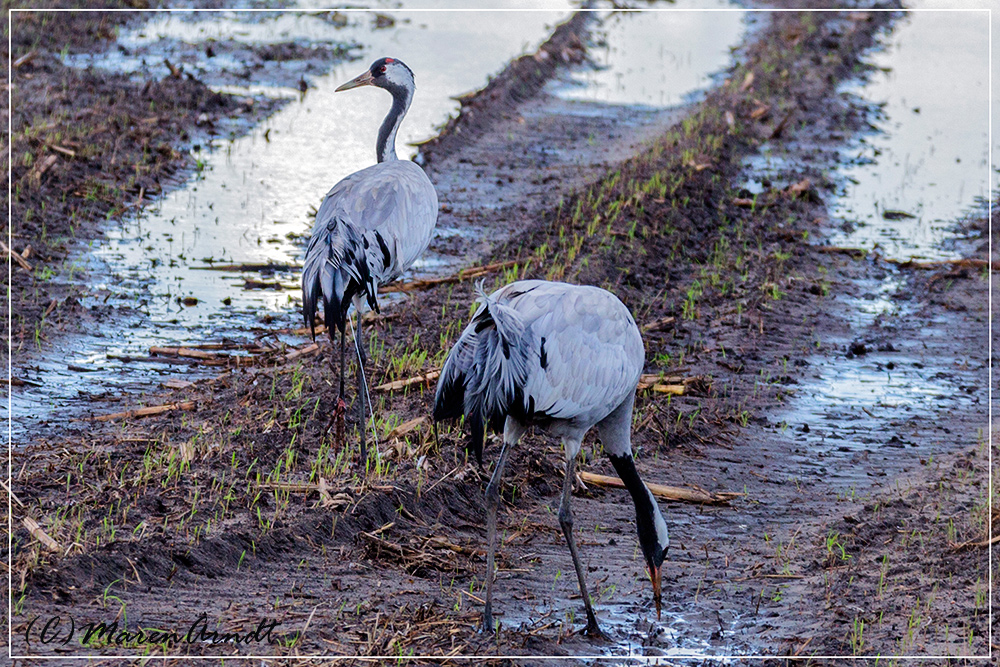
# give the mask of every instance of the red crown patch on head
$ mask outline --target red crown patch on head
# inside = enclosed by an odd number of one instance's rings
[[[386,58],[385,61],[387,63],[392,63],[396,61],[392,58]]]

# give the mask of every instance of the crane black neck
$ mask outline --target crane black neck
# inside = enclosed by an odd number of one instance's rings
[[[398,128],[409,107],[412,96],[412,91],[402,86],[390,84],[383,87],[393,96],[393,103],[379,130],[376,149],[378,163],[398,160],[395,150],[395,141]]]
[[[657,520],[660,515],[659,510],[650,492],[640,478],[637,471],[631,453],[620,456],[610,455],[609,457],[616,471],[632,497],[636,512],[637,530],[641,547],[647,562],[652,562],[657,566],[663,561],[665,553],[662,541],[667,538],[658,535]]]

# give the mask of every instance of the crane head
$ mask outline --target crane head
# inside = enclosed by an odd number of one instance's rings
[[[653,596],[657,614],[658,622],[661,616],[661,572],[669,547],[669,534],[665,524],[657,509],[654,516],[654,536],[640,537],[653,590]]]
[[[659,621],[661,617],[661,572],[662,564],[659,566],[653,566],[651,563],[648,567],[649,574],[653,589],[653,596],[657,614],[657,620]]]
[[[412,91],[414,87],[413,72],[400,60],[388,57],[384,57],[373,62],[369,69],[358,76],[337,88],[335,92],[338,92],[368,85],[387,89],[400,88]]]

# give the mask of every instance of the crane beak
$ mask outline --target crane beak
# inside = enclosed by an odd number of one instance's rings
[[[335,89],[335,92],[343,91],[366,85],[373,85],[373,78],[370,71],[365,70],[365,72],[348,82]]]
[[[653,596],[657,614],[657,620],[659,621],[661,617],[661,567],[649,567],[649,573],[653,589]]]

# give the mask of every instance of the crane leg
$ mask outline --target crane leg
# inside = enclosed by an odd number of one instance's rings
[[[346,408],[345,395],[345,331],[341,331],[340,342],[339,385],[339,395],[327,426],[327,432],[331,428],[335,428],[335,441],[342,446],[345,441],[344,436]],[[330,363],[332,371],[333,369],[333,356],[331,354]]]
[[[340,340],[339,386],[339,395],[335,410],[336,426],[335,434],[338,443],[343,446],[345,442],[345,438],[344,434],[345,430],[346,403],[345,398],[345,343],[346,327],[341,331]]]
[[[583,569],[578,554],[577,548],[572,534],[573,518],[570,505],[575,472],[576,457],[580,448],[580,443],[564,442],[567,457],[565,475],[559,512],[559,521],[570,551],[578,579],[580,589],[584,602],[588,621],[585,632],[588,636],[599,637],[603,636],[598,624],[587,589]]]
[[[341,331],[340,342],[340,361],[339,384],[339,398],[342,403],[344,401],[345,391],[345,345],[346,327]]]
[[[358,425],[360,437],[360,450],[362,467],[367,466],[368,454],[366,436],[367,427],[366,422],[366,412],[365,407],[367,399],[367,389],[364,376],[364,366],[366,359],[362,337],[362,314],[360,308],[360,304],[356,299],[356,311],[357,323],[355,337],[358,355],[357,386],[357,394],[359,406],[359,418]]]
[[[494,633],[496,628],[492,613],[492,592],[495,574],[496,522],[502,473],[510,450],[517,441],[523,431],[522,427],[508,418],[505,424],[503,444],[495,469],[486,490],[485,499],[486,500],[488,545],[486,583],[486,595],[483,622],[485,632]]]

